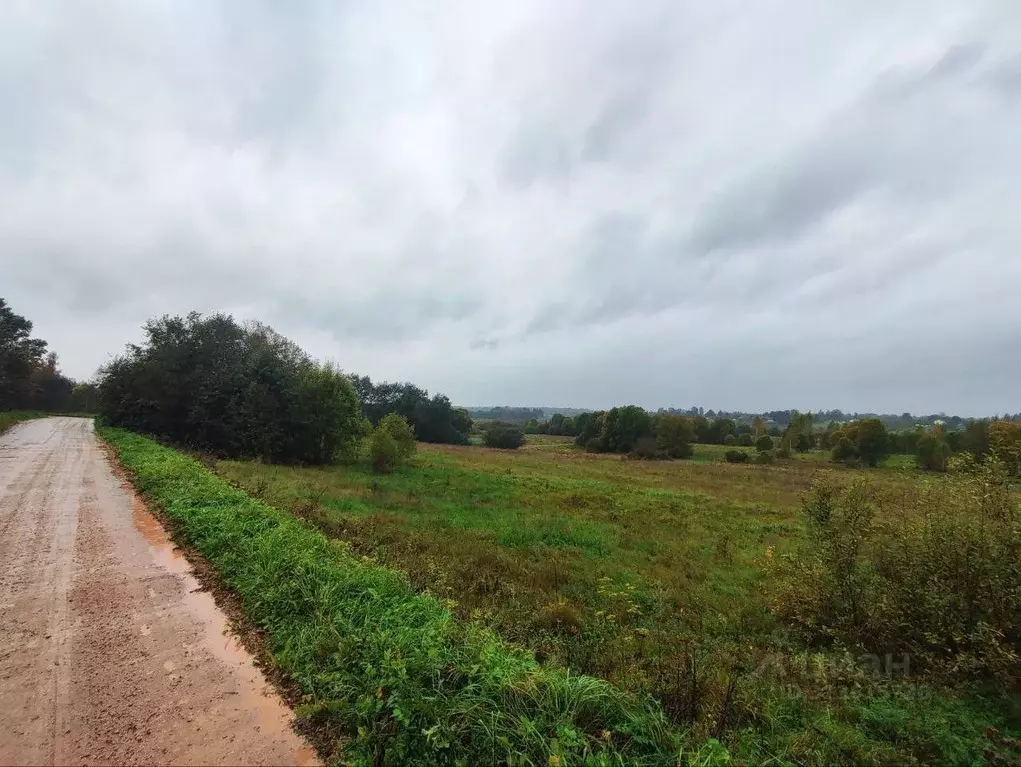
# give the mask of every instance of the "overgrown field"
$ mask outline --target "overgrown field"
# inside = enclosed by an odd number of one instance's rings
[[[227,585],[240,596],[248,618],[268,633],[273,660],[306,693],[299,713],[336,738],[335,759],[362,764],[671,764],[690,758],[706,764],[720,749],[713,741],[689,752],[680,732],[670,726],[660,707],[645,696],[626,694],[606,682],[537,663],[530,654],[512,646],[480,624],[456,621],[442,599],[418,594],[404,576],[369,562],[295,517],[252,498],[211,474],[196,460],[127,431],[102,427],[99,432],[113,447],[138,488],[174,522],[174,533],[193,545],[212,563]]]
[[[356,466],[297,469],[246,462],[218,462],[216,471],[270,506],[291,511],[372,561],[407,574],[413,589],[443,599],[464,623],[485,624],[509,642],[530,648],[545,665],[608,680],[620,689],[656,699],[689,748],[718,738],[728,750],[715,756],[750,763],[952,763],[1020,759],[1008,736],[1021,730],[1021,713],[1012,692],[936,672],[905,674],[903,653],[861,661],[859,648],[842,648],[840,640],[810,643],[777,615],[770,564],[806,546],[802,498],[820,475],[839,488],[865,475],[881,527],[914,514],[937,479],[927,480],[904,462],[864,472],[832,468],[821,452],[770,465],[724,464],[721,448],[698,445],[692,461],[636,461],[579,452],[565,438],[533,437],[520,451],[421,445],[413,465],[383,477]]]

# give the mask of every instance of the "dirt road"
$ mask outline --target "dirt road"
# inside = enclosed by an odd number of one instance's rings
[[[249,655],[224,631],[227,623],[207,593],[200,591],[187,563],[170,544],[162,528],[115,475],[87,419],[49,418],[18,425],[0,437],[0,764],[301,764],[316,763],[312,750],[290,729],[291,712],[267,685]]]

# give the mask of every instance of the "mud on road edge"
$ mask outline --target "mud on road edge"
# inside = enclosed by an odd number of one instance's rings
[[[270,652],[271,640],[264,630],[255,625],[245,616],[242,598],[224,583],[215,566],[184,538],[177,522],[166,515],[161,505],[152,498],[136,489],[132,473],[121,464],[116,450],[97,432],[99,445],[109,459],[114,475],[123,482],[124,489],[144,504],[145,508],[157,519],[177,549],[192,567],[192,574],[201,585],[201,590],[210,593],[216,605],[224,614],[230,629],[242,647],[252,655],[255,664],[269,684],[293,711],[302,704],[303,693],[298,684],[277,666]],[[342,733],[333,728],[296,716],[291,727],[314,748],[319,758],[326,764],[344,763],[341,756]]]

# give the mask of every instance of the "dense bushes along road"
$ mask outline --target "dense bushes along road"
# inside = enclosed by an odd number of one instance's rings
[[[224,456],[261,458],[270,462],[321,464],[352,455],[367,430],[366,419],[374,426],[391,411],[406,418],[422,441],[466,443],[471,421],[463,411],[454,410],[445,396],[433,396],[409,384],[374,384],[367,378],[351,377],[329,364],[316,362],[292,342],[262,324],[239,325],[231,316],[216,314],[205,317],[193,313],[184,318],[166,316],[145,324],[145,342],[131,346],[102,370],[99,379],[100,411],[105,423],[160,437],[178,444]]]

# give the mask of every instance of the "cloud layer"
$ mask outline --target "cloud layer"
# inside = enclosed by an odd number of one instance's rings
[[[408,379],[465,403],[688,406],[750,410],[790,407],[984,414],[1021,409],[1021,68],[1021,9],[1015,2],[775,2],[470,2],[139,2],[67,3],[29,0],[0,3],[0,293],[48,339],[70,374],[86,378],[155,314],[221,310],[266,321],[316,354],[377,378]]]

